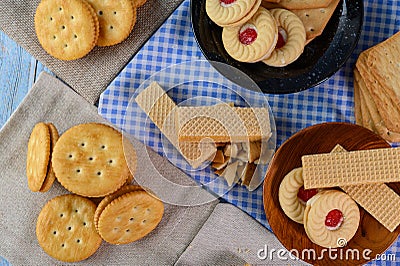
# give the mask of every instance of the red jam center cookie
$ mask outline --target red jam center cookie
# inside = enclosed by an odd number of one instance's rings
[[[234,3],[235,2],[237,1],[235,0],[220,0],[221,6],[224,6],[225,7],[230,5]]]
[[[328,230],[337,230],[341,225],[344,219],[343,213],[338,209],[334,209],[330,211],[329,211],[325,219],[325,225]]]
[[[318,190],[316,189],[304,189],[304,186],[302,186],[301,188],[300,186],[297,196],[299,198],[300,202],[304,203],[304,204],[310,199],[318,193]]]
[[[287,40],[287,33],[283,28],[279,27],[278,28],[278,38],[277,43],[275,47],[275,49],[278,49],[282,47],[286,44]]]
[[[241,43],[245,45],[249,45],[253,43],[257,38],[258,34],[256,29],[254,25],[249,25],[247,24],[242,27],[239,33],[239,40]]]

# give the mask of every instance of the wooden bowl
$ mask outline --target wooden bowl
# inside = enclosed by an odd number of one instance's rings
[[[266,215],[272,230],[288,251],[295,250],[302,260],[315,265],[361,265],[375,258],[376,254],[381,254],[395,242],[400,232],[400,225],[395,231],[391,233],[360,206],[360,225],[354,237],[349,241],[345,247],[336,249],[332,254],[337,256],[336,260],[328,254],[327,249],[315,244],[309,240],[302,224],[298,224],[287,217],[280,206],[278,196],[279,187],[282,180],[287,173],[293,169],[301,166],[301,157],[304,155],[320,153],[329,153],[338,143],[349,151],[391,147],[386,141],[374,133],[360,126],[347,123],[337,123],[333,122],[315,125],[300,131],[288,139],[276,152],[270,164],[263,186],[263,202]],[[396,193],[400,194],[400,182],[388,184]],[[315,250],[315,256],[308,251]],[[359,253],[359,259],[355,254]]]

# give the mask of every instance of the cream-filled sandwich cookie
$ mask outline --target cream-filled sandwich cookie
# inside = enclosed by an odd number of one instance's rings
[[[279,201],[282,208],[285,214],[292,220],[298,223],[303,224],[303,220],[306,203],[307,201],[318,193],[318,189],[313,189],[305,190],[303,185],[302,168],[300,167],[294,169],[287,174],[282,181],[279,188]]]
[[[261,4],[261,1],[255,0],[206,0],[206,12],[208,16],[213,22],[222,27],[235,24],[248,16],[253,10],[255,14],[255,12]],[[255,6],[257,2],[258,6]]]
[[[269,56],[274,49],[278,38],[278,28],[274,18],[267,9],[260,7],[252,18],[243,25],[234,27],[224,27],[222,33],[222,39],[225,49],[230,56],[236,60],[242,62],[257,62]]]
[[[302,22],[299,17],[289,10],[277,8],[270,11],[277,23],[279,32],[277,44],[270,57],[269,57],[262,61],[267,65],[275,67],[282,67],[287,65],[295,61],[302,53],[304,49],[306,41],[306,33],[305,28]]]
[[[342,247],[352,239],[358,229],[360,218],[360,214],[358,206],[346,193],[335,190],[327,190],[320,193],[308,201],[304,214],[304,227],[307,235],[312,242],[323,247],[332,248]]]

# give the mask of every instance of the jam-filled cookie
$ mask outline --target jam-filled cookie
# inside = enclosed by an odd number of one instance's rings
[[[278,41],[276,46],[270,57],[269,57],[262,61],[269,66],[278,67],[282,67],[287,65],[295,61],[303,52],[306,41],[306,33],[304,25],[298,16],[289,10],[277,8],[276,9],[269,10],[277,22],[279,34],[278,35]]]
[[[257,10],[261,3],[261,0],[206,0],[206,12],[208,16],[213,22],[222,27],[228,26],[232,26],[236,25],[240,22],[245,23],[241,20],[246,17],[250,18],[248,14],[254,14]]]
[[[302,173],[302,168],[300,167],[294,169],[287,174],[282,181],[279,188],[279,200],[281,207],[286,215],[292,220],[298,223],[303,224],[303,220],[305,207],[307,201],[318,193],[318,189],[314,189],[304,190],[304,183]]]
[[[360,218],[360,214],[358,206],[346,193],[334,190],[327,190],[317,194],[317,195],[308,201],[304,214],[304,228],[310,240],[315,243],[323,247],[330,248],[342,247],[352,239],[358,229]]]
[[[224,27],[222,33],[222,38],[223,44],[228,54],[237,61],[244,62],[257,62],[269,56],[275,47],[278,37],[278,28],[274,19],[270,12],[267,9],[260,7],[252,18],[243,25],[234,27]]]

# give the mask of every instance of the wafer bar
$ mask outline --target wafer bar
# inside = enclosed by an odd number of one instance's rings
[[[170,98],[157,82],[152,82],[148,87],[138,94],[135,100],[139,106],[149,117],[153,122],[175,147],[178,147],[177,143],[177,136],[175,128],[175,114],[174,114],[176,105],[174,101]]]
[[[178,107],[178,127],[179,131],[178,135],[179,141],[197,142],[201,140],[207,139],[211,142],[234,142],[257,141],[271,136],[271,132],[268,109],[264,108],[252,108],[234,107],[224,104],[219,105],[194,107]]]
[[[377,183],[375,184],[365,184],[353,186],[341,186],[341,190],[342,189],[362,207],[391,232],[395,230],[400,223],[400,196],[396,193],[384,183]]]
[[[377,183],[375,184],[364,184],[352,186],[341,186],[342,191],[343,190],[365,210],[377,220],[391,232],[395,230],[400,223],[400,196],[384,183]],[[344,148],[338,144],[331,152],[333,153],[346,152]]]
[[[157,82],[152,82],[149,86],[138,95],[135,99],[140,108],[144,111],[165,136],[181,153],[193,168],[197,168],[207,160],[214,156],[216,149],[215,145],[209,143],[199,142],[194,142],[190,143],[186,142],[182,143],[178,142],[177,133],[175,126],[176,124],[176,105],[173,101],[160,86]]]
[[[333,187],[338,186],[378,183],[396,182],[400,181],[400,148],[384,148],[379,149],[352,151],[345,153],[330,153],[324,154],[306,155],[302,157],[304,184],[305,189]]]

